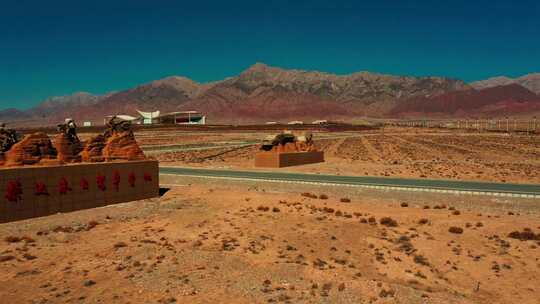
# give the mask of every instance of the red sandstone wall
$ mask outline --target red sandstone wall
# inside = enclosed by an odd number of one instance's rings
[[[159,173],[157,161],[132,161],[130,162],[90,163],[44,167],[36,166],[0,169],[0,223],[48,215],[60,212],[66,212],[109,205],[124,202],[155,197],[159,195]],[[104,178],[104,188],[100,188],[97,181]],[[18,184],[22,192],[19,196],[15,195]],[[130,176],[134,176],[134,180],[130,182]],[[84,189],[86,183],[88,188]]]

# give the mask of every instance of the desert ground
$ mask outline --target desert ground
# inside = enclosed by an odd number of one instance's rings
[[[350,187],[219,180],[177,176],[162,176],[160,182],[163,189],[162,197],[4,224],[0,224],[0,298],[2,303],[540,303],[540,207],[537,200],[527,199],[390,191]],[[361,132],[315,133],[316,145],[326,153],[326,163],[278,169],[285,171],[338,174],[481,180],[536,183],[540,180],[538,153],[540,148],[537,136],[485,133],[458,133],[421,129],[387,129]],[[258,142],[270,132],[247,132],[229,133],[158,131],[137,131],[136,138],[149,156],[159,159],[162,165],[261,170],[252,166]],[[92,134],[81,134],[83,139]]]
[[[348,175],[389,176],[416,178],[475,180],[516,183],[540,183],[540,137],[523,134],[461,132],[431,129],[410,129],[390,128],[385,130],[354,132],[315,132],[314,137],[317,148],[325,152],[326,163],[278,169],[284,171]],[[224,168],[258,170],[254,166],[254,156],[258,149],[257,145],[248,143],[258,142],[270,133],[203,134],[175,133],[162,132],[157,138],[152,138],[147,134],[139,134],[138,138],[142,146],[164,146],[162,151],[152,151],[151,155],[159,160],[162,165],[216,168]],[[185,149],[180,146],[175,150],[167,150],[167,145],[184,145]],[[196,149],[198,143],[203,149]],[[211,150],[206,148],[215,145]]]
[[[237,182],[224,182],[179,177],[168,181],[171,188],[162,197],[0,225],[0,293],[3,303],[538,303],[540,272],[540,207],[532,200],[515,201],[490,198],[427,194],[421,197],[403,192],[382,192],[344,188]]]

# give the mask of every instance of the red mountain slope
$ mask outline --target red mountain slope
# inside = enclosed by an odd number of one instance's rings
[[[511,85],[498,86],[480,90],[470,89],[445,93],[434,97],[412,98],[398,105],[390,112],[390,116],[398,117],[421,116],[468,116],[473,115],[477,116],[508,115],[516,114],[531,111],[536,111],[540,109],[540,97],[527,89],[517,84],[509,84]]]

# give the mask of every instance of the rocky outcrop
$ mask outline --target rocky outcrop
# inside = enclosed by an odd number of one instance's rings
[[[105,146],[102,152],[105,161],[124,160],[142,160],[146,159],[145,155],[138,145],[134,137],[132,132],[128,131],[122,132],[113,132],[111,136],[106,139]]]
[[[11,149],[5,153],[5,166],[28,165],[43,163],[57,163],[57,152],[47,134],[41,132],[37,132],[32,134],[27,135],[20,141],[11,147]]]

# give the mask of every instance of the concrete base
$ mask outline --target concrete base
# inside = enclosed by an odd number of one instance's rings
[[[294,166],[315,163],[324,162],[324,153],[320,151],[314,151],[310,152],[290,152],[286,153],[264,152],[258,152],[255,156],[255,167],[278,168],[290,166]]]
[[[0,168],[0,223],[13,221],[54,214],[60,212],[66,212],[155,197],[159,196],[159,175],[158,162],[151,160],[135,161],[101,163],[85,163],[49,166],[37,166]]]

